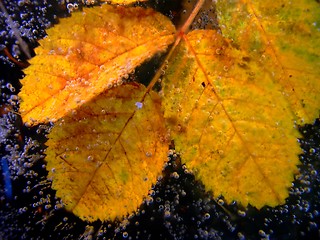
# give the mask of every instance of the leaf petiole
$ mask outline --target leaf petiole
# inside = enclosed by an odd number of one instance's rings
[[[188,30],[194,19],[200,10],[203,5],[205,1],[206,0],[199,0],[186,21],[181,28],[177,32],[175,38],[176,38],[174,43],[170,49],[169,53],[168,53],[163,62],[145,91],[148,93],[154,86],[160,77],[161,77],[163,70],[166,66],[174,51],[176,47],[180,42],[182,38]]]

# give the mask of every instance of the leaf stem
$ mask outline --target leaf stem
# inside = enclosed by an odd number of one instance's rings
[[[163,71],[162,71],[168,63],[168,61],[171,57],[175,49],[180,42],[182,38],[189,29],[190,26],[203,5],[205,1],[206,0],[199,0],[191,13],[186,21],[181,28],[177,32],[175,37],[175,41],[166,57],[165,58],[152,80],[149,84],[143,97],[144,100],[146,94],[152,89],[158,80],[161,76]]]
[[[205,1],[206,0],[199,0],[191,13],[186,21],[178,32],[178,35],[184,35],[188,30],[190,26],[194,20],[196,16],[200,10],[203,5]]]

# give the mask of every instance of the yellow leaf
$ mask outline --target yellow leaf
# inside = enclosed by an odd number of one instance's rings
[[[249,60],[247,53],[236,49],[219,34],[214,31],[204,31],[197,30],[186,35],[174,54],[175,56],[169,64],[163,90],[164,94],[163,103],[165,110],[165,116],[177,149],[181,154],[184,163],[195,172],[196,177],[202,181],[208,191],[212,191],[215,197],[223,195],[227,201],[237,200],[245,206],[249,204],[260,208],[266,205],[275,206],[283,203],[288,194],[288,190],[293,180],[293,174],[297,171],[298,155],[301,151],[297,141],[299,134],[294,127],[294,115],[286,97],[282,93],[281,87],[259,61]]]
[[[22,100],[19,108],[24,122],[30,125],[48,121],[54,121],[64,116],[67,112],[80,106],[105,90],[122,83],[137,66],[157,53],[165,51],[174,38],[174,27],[166,17],[149,9],[137,8],[114,7],[105,4],[98,8],[87,8],[82,12],[75,12],[71,18],[62,19],[60,23],[47,31],[48,35],[45,39],[39,41],[41,47],[35,48],[36,56],[30,61],[31,65],[25,71],[26,76],[21,82],[23,86],[19,95]]]
[[[274,206],[284,203],[299,163],[298,156],[301,150],[296,139],[300,136],[295,123],[310,122],[319,115],[320,101],[319,68],[319,32],[317,25],[319,15],[315,3],[293,3],[288,7],[281,7],[285,3],[267,1],[259,3],[242,0],[218,2],[218,6],[222,35],[214,31],[197,30],[185,35],[186,31],[204,2],[200,0],[175,39],[175,29],[167,18],[149,9],[104,6],[99,10],[89,9],[61,22],[58,26],[48,31],[49,37],[41,42],[41,47],[36,49],[38,57],[34,58],[26,72],[27,76],[23,81],[21,111],[24,121],[31,124],[60,118],[49,137],[47,156],[49,175],[53,180],[53,187],[66,204],[66,208],[86,220],[111,220],[135,211],[160,172],[162,164],[165,160],[165,143],[157,140],[165,138],[159,100],[150,90],[158,78],[154,78],[147,90],[140,85],[126,84],[120,87],[110,88],[122,83],[137,66],[157,53],[165,51],[170,43],[175,43],[166,58],[170,63],[163,80],[163,101],[166,123],[184,162],[216,197],[223,195],[227,202],[236,200],[245,206],[249,204],[261,209],[264,205]],[[307,18],[302,18],[305,7],[312,12]],[[160,76],[161,70],[155,76]]]
[[[296,1],[277,0],[255,1],[244,0],[236,1],[223,1],[217,3],[218,18],[221,25],[221,29],[224,36],[233,40],[235,44],[248,53],[248,58],[258,60],[263,66],[263,71],[268,71],[273,77],[274,81],[278,83],[282,86],[282,90],[296,115],[299,122],[306,123],[312,123],[315,118],[319,117],[320,95],[319,96],[320,88],[319,80],[320,72],[320,33],[319,29],[320,15],[320,7],[317,1],[302,0]]]
[[[151,187],[156,183],[157,176],[161,174],[163,165],[166,160],[168,144],[165,140],[165,128],[158,95],[154,92],[146,93],[145,86],[132,83],[108,90],[97,97],[69,113],[57,122],[49,135],[46,161],[47,161],[48,178],[53,180],[52,188],[58,191],[56,195],[62,199],[66,208],[84,220],[92,221],[100,219],[101,221],[119,219],[131,212],[136,211]]]

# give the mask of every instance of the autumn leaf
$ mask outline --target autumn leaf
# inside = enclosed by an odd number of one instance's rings
[[[218,17],[220,22],[222,34],[226,37],[232,39],[235,44],[248,53],[248,58],[260,61],[266,71],[273,75],[274,81],[277,81],[282,87],[283,93],[288,96],[287,100],[290,104],[292,109],[297,116],[297,120],[302,123],[309,123],[313,122],[315,118],[319,117],[319,109],[320,101],[319,97],[320,55],[320,33],[318,25],[320,21],[320,7],[318,2],[305,0],[289,2],[284,0],[276,1],[251,1],[243,0],[241,1],[218,1],[217,5]]]
[[[166,17],[150,9],[137,8],[115,7],[105,4],[98,8],[91,9],[85,8],[83,12],[75,12],[71,18],[62,19],[60,23],[47,31],[48,35],[45,39],[39,41],[41,47],[35,48],[36,56],[30,61],[31,65],[25,71],[26,76],[21,82],[23,86],[19,95],[22,100],[19,108],[24,122],[30,125],[48,121],[54,121],[62,117],[68,112],[80,106],[105,90],[120,84],[127,79],[129,75],[135,68],[155,54],[165,51],[174,38],[174,27]]]
[[[104,221],[122,217],[136,210],[161,171],[162,165],[166,160],[166,141],[163,114],[159,109],[163,107],[165,122],[183,162],[215,197],[223,196],[228,203],[235,200],[245,206],[249,204],[259,208],[266,205],[275,206],[284,203],[299,162],[298,155],[301,151],[297,139],[300,135],[295,123],[310,122],[318,116],[320,104],[320,88],[317,83],[319,48],[313,37],[319,35],[315,25],[302,23],[304,18],[295,18],[294,13],[302,12],[300,4],[293,6],[284,28],[279,19],[269,17],[266,5],[261,10],[253,3],[232,1],[229,6],[219,2],[218,7],[222,34],[212,30],[197,30],[185,34],[204,1],[199,1],[191,15],[176,35],[174,28],[168,19],[152,10],[136,8],[104,6],[99,10],[93,8],[77,14],[48,31],[49,38],[41,41],[41,47],[36,49],[38,56],[33,59],[23,81],[21,111],[24,122],[31,124],[59,119],[49,136],[46,162],[53,187],[68,209],[81,218],[90,221],[98,219]],[[137,66],[157,53],[165,51],[173,43],[162,66],[147,88],[135,83],[120,85]],[[165,74],[162,78],[162,104],[155,93],[150,90],[162,73],[168,59],[169,63]],[[293,47],[280,39],[287,38],[298,43]],[[297,45],[310,38],[311,43],[304,48]],[[296,27],[305,31],[290,32]],[[277,14],[281,19],[282,7]],[[311,23],[316,19],[307,19]],[[294,35],[299,35],[295,41]]]
[[[93,221],[99,219],[103,221],[108,220],[120,219],[130,213],[136,211],[161,173],[167,153],[168,144],[165,140],[166,131],[164,125],[159,96],[155,92],[146,93],[146,88],[140,84],[129,83],[116,88],[110,89],[74,110],[70,112],[56,123],[49,135],[46,154],[47,168],[49,172],[48,178],[52,179],[52,188],[58,191],[56,195],[62,199],[66,208],[84,220]]]
[[[254,4],[247,1],[221,1],[218,5],[221,13],[222,25],[222,32],[233,39],[232,43],[214,31],[195,31],[185,36],[175,53],[164,80],[163,101],[165,108],[165,116],[177,149],[181,154],[183,163],[194,171],[197,178],[202,181],[208,191],[212,191],[215,197],[223,196],[229,202],[236,200],[245,206],[249,204],[261,209],[264,205],[275,206],[283,203],[293,180],[293,174],[297,172],[298,155],[301,151],[296,138],[300,136],[295,126],[295,121],[310,122],[319,116],[320,100],[320,89],[317,79],[319,75],[319,38],[313,38],[320,34],[312,23],[319,15],[311,13],[312,19],[308,19],[307,24],[301,17],[296,20],[293,12],[300,13],[305,9],[312,9],[311,5],[288,7],[289,13],[276,9],[279,14],[272,15],[273,9],[263,3],[261,9],[267,12],[265,16],[254,8]],[[268,16],[281,16],[285,15],[291,20],[281,25],[277,19]],[[285,27],[277,29],[277,34],[272,35],[259,19],[275,31],[274,25]],[[291,32],[292,28],[305,30]],[[302,41],[307,41],[305,49]]]

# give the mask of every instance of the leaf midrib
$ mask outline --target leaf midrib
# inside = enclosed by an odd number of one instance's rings
[[[257,168],[258,171],[265,180],[268,186],[269,187],[279,203],[281,202],[281,198],[280,196],[273,187],[269,179],[263,171],[257,162],[254,155],[251,152],[248,147],[246,142],[242,137],[234,123],[229,113],[227,112],[223,103],[223,99],[219,96],[217,92],[213,89],[212,93],[216,96],[218,104],[220,104],[220,105],[229,121],[231,123],[233,130],[234,128],[235,134],[240,140],[243,144],[244,148],[247,153],[249,157],[244,161],[242,163],[239,168],[241,169],[249,159],[253,159],[252,160]],[[186,43],[187,47],[194,57],[195,61],[196,60],[197,64],[203,73],[206,79],[211,86],[214,87],[214,85],[208,76],[207,72],[206,72],[205,68],[198,57],[196,52],[189,41],[188,40],[187,36],[184,36],[183,39]]]
[[[105,62],[104,62],[100,65],[95,65],[95,68],[91,71],[86,73],[82,75],[79,75],[78,78],[80,78],[87,74],[91,73],[97,70],[99,70],[100,66],[101,66],[111,61],[116,61],[117,58],[121,58],[123,54],[129,54],[136,49],[153,42],[158,39],[160,38],[158,37],[156,38],[154,38],[142,43],[141,45],[138,45],[114,57],[109,59]],[[65,90],[66,84],[63,88],[57,89],[57,91],[49,97],[45,99],[31,108],[31,109],[26,112],[22,113],[25,115],[27,115],[31,112],[36,108],[40,106],[41,106],[48,101],[53,97],[57,96],[64,88]],[[167,37],[174,36],[174,34],[168,34],[170,35],[165,35],[159,37]],[[63,56],[64,57],[68,55],[66,54],[56,54],[59,56]],[[66,82],[67,80],[65,77],[61,76],[58,77],[65,79]],[[85,63],[85,61],[88,62],[86,60],[82,58]],[[48,73],[44,73],[50,75],[52,75]],[[32,64],[35,66],[36,66],[36,64]],[[43,71],[39,71],[37,72],[41,72]],[[91,99],[87,100],[90,101],[90,100]],[[147,60],[146,58],[145,61]]]

